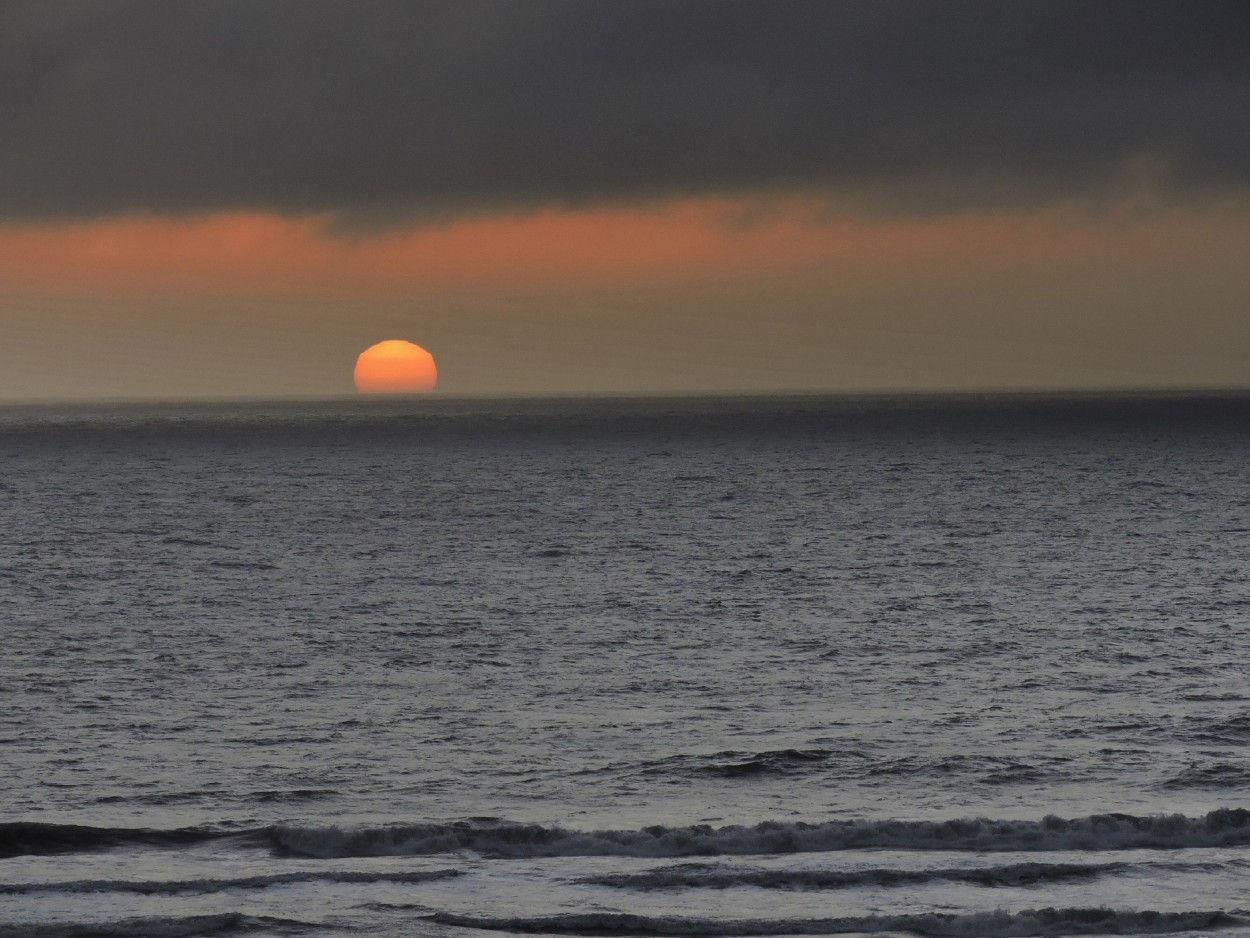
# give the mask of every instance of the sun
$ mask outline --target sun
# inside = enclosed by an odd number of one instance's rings
[[[358,357],[354,371],[354,380],[357,390],[362,393],[424,393],[433,391],[437,382],[438,374],[433,356],[425,348],[405,340],[393,339],[380,342],[364,350]]]

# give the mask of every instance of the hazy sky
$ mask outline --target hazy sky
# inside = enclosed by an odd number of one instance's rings
[[[803,0],[213,0],[0,0],[0,400],[350,393],[355,354],[382,338],[406,338],[430,348],[440,364],[440,394],[1101,387],[1250,386],[1250,5],[1243,0]]]

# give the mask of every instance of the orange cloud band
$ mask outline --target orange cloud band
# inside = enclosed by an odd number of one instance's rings
[[[7,289],[65,289],[98,292],[233,291],[389,293],[424,288],[587,285],[828,270],[845,274],[910,265],[1052,260],[1110,254],[1138,258],[1145,254],[1201,253],[1229,245],[1228,225],[1214,227],[1202,218],[1125,226],[1065,222],[1052,214],[960,216],[936,219],[872,222],[818,218],[814,203],[795,199],[767,204],[765,212],[751,215],[760,206],[717,200],[685,200],[645,209],[616,208],[465,220],[446,225],[350,237],[326,234],[324,218],[289,219],[271,215],[238,213],[183,220],[133,218],[76,224],[0,226],[0,287]],[[1250,227],[1243,214],[1232,223],[1242,233]]]

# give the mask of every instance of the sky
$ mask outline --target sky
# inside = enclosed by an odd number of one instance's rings
[[[1250,387],[1250,5],[1243,0],[688,0],[0,0],[0,401],[351,395],[356,354],[381,339],[404,338],[428,347],[439,363],[439,394],[613,394]]]

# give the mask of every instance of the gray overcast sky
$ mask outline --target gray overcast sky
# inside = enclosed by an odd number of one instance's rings
[[[788,188],[826,189],[864,210],[908,213],[1099,195],[1143,180],[1170,198],[1244,186],[1250,174],[1250,4],[1243,0],[963,0],[957,3],[922,0],[363,0],[354,3],[319,0],[0,0],[0,217],[16,220],[142,212],[185,213],[248,207],[296,213],[329,211],[382,219],[492,211],[502,208]]]

